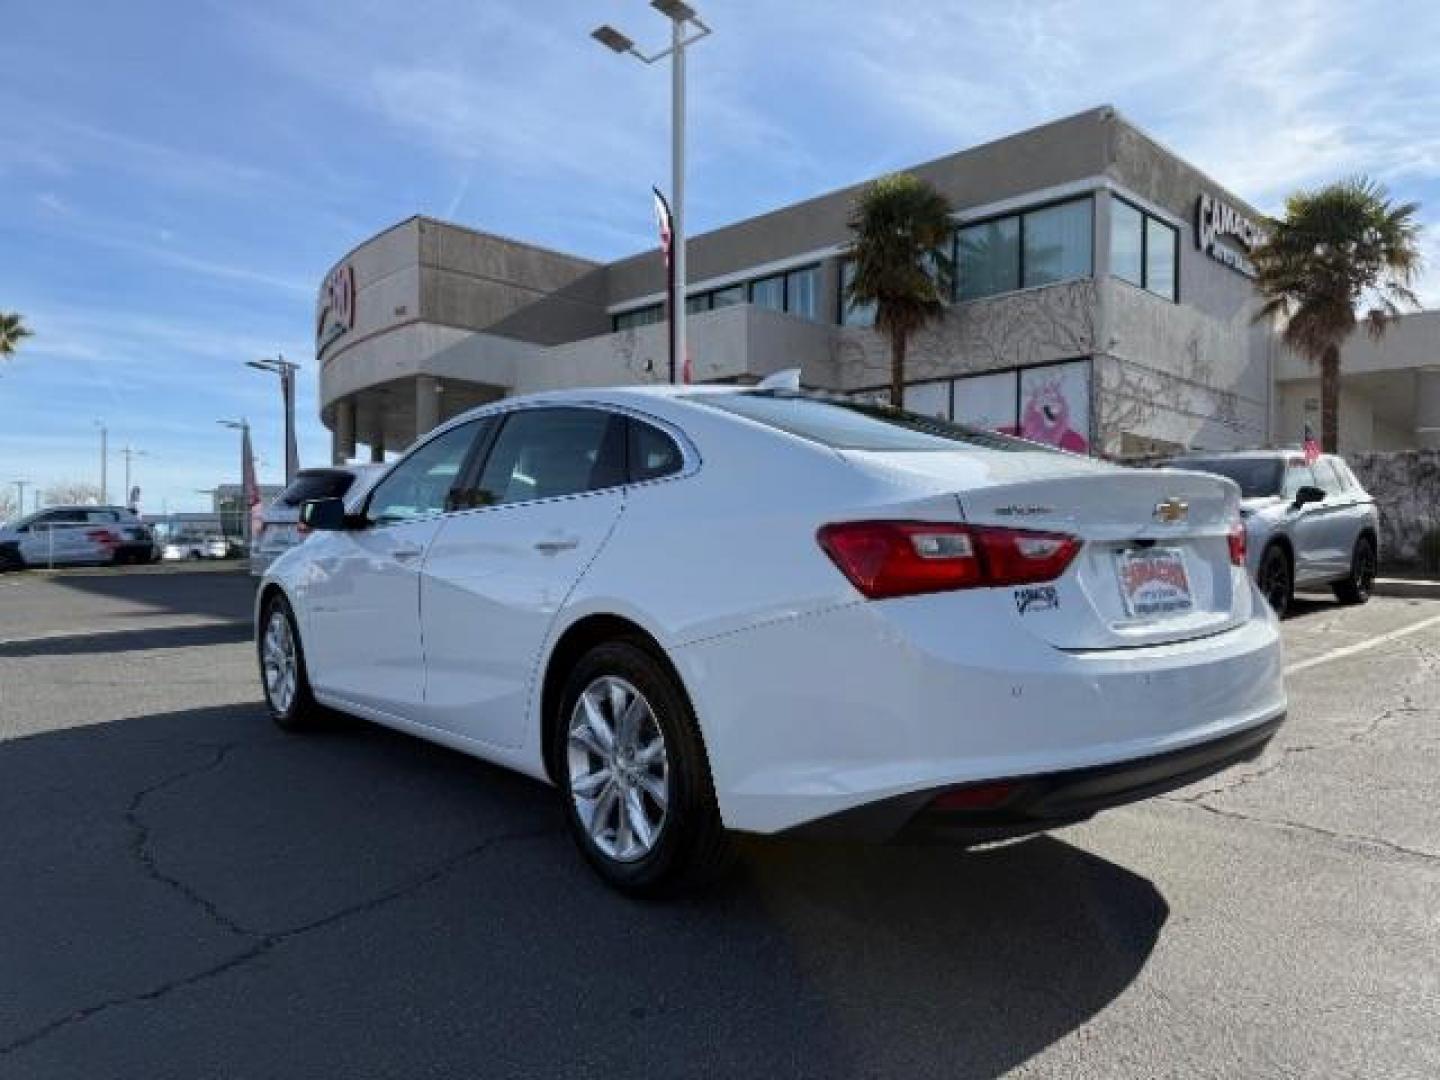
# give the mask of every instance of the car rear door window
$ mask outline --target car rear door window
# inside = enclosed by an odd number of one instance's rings
[[[488,454],[471,503],[475,505],[500,505],[573,495],[614,486],[626,481],[624,417],[598,409],[569,407],[520,409],[508,414]]]
[[[628,448],[629,478],[632,483],[656,479],[679,472],[683,465],[683,455],[676,441],[659,428],[640,420],[630,419],[628,426],[629,433]]]

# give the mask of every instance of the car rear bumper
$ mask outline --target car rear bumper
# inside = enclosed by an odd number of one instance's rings
[[[1232,766],[1259,757],[1284,720],[1283,713],[1254,726],[1217,739],[1162,754],[1093,767],[918,791],[857,807],[786,830],[784,835],[808,839],[841,839],[874,842],[930,842],[968,845],[1012,838],[1083,821],[1099,811],[1153,797],[1199,781]],[[969,793],[984,797],[985,806],[947,807],[936,800]]]
[[[671,652],[697,709],[723,820],[730,829],[777,834],[895,799],[904,820],[941,790],[1002,779],[1056,777],[1186,752],[1274,726],[1286,710],[1278,626],[1266,608],[1234,628],[1202,638],[1133,648],[1070,653],[1043,643],[1018,620],[996,619],[984,604],[952,599],[946,619],[913,618],[927,598],[852,605],[683,646]],[[1144,797],[1144,783],[1114,792],[1117,802]],[[1046,795],[1044,820],[1058,820],[1059,796]],[[1052,783],[1038,781],[1015,798],[1035,798]],[[1095,812],[1077,805],[1066,809],[1072,818]]]

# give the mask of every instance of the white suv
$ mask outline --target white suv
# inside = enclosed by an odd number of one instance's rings
[[[152,562],[156,556],[155,540],[150,530],[129,508],[110,506],[58,506],[48,508],[0,528],[0,570],[83,564],[114,564]]]

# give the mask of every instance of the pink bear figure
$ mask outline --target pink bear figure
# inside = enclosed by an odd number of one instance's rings
[[[1054,446],[1070,452],[1083,453],[1088,452],[1088,439],[1071,427],[1069,409],[1058,378],[1042,382],[1029,396],[1022,413],[1020,434],[1024,438]]]

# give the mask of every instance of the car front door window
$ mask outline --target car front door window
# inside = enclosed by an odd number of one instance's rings
[[[460,425],[432,439],[393,467],[387,476],[377,484],[368,502],[367,517],[372,524],[386,526],[422,519],[444,512],[468,455],[487,420],[478,420]]]
[[[620,416],[594,409],[568,408],[523,409],[508,416],[489,454],[471,503],[475,505],[500,505],[566,496],[619,485],[625,481],[624,421]]]

